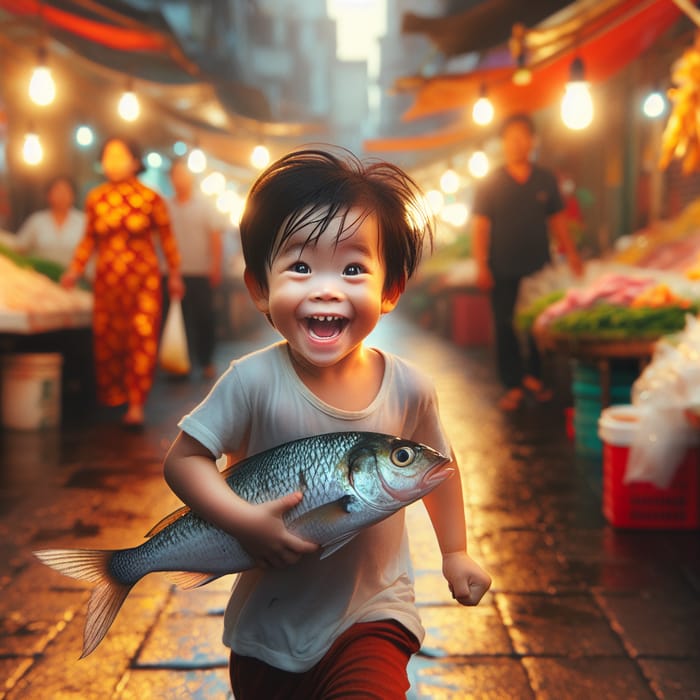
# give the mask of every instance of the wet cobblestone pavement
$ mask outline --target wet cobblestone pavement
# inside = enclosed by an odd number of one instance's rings
[[[462,608],[452,601],[440,573],[440,557],[422,504],[409,506],[408,516],[420,609],[428,633],[423,648],[410,664],[410,700],[503,699],[689,700],[700,697],[700,535],[696,532],[617,531],[606,524],[601,514],[601,461],[581,459],[565,436],[563,397],[545,406],[531,406],[511,417],[499,414],[489,351],[483,348],[460,348],[395,316],[385,319],[373,340],[423,366],[437,382],[443,419],[461,463],[470,529],[470,549],[493,576],[493,587],[478,608]],[[82,416],[66,415],[62,430],[31,433],[0,431],[0,700],[229,698],[226,651],[220,642],[221,620],[231,576],[194,591],[178,591],[163,574],[150,575],[136,586],[104,641],[90,657],[79,661],[88,588],[49,570],[32,557],[31,550],[54,546],[121,547],[136,543],[155,521],[179,505],[162,480],[161,461],[176,432],[176,420],[205,394],[212,382],[194,377],[182,382],[159,378],[149,403],[149,422],[143,434],[123,433],[115,416],[88,410]],[[243,340],[220,344],[216,362],[221,371],[229,359],[268,342],[274,336],[258,326]]]

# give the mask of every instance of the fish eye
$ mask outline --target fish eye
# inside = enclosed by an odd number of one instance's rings
[[[394,449],[391,453],[391,460],[393,464],[400,467],[404,467],[413,462],[415,458],[415,451],[413,448],[406,446],[402,446]]]

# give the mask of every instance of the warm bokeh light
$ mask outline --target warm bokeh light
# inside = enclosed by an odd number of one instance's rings
[[[583,61],[577,57],[572,61],[570,69],[570,78],[565,87],[565,92],[561,105],[561,116],[564,123],[570,130],[581,130],[586,128],[592,123],[594,110],[589,84],[585,79],[585,69]]]
[[[199,148],[195,148],[188,154],[187,164],[190,171],[196,174],[202,173],[206,168],[207,160],[203,151]]]
[[[643,102],[642,109],[645,116],[651,119],[655,119],[663,115],[666,110],[666,101],[664,95],[658,91],[653,91],[647,95]]]
[[[458,191],[460,183],[459,175],[451,167],[444,172],[440,178],[440,186],[442,191],[446,194],[453,194]]]
[[[239,196],[233,204],[230,214],[230,220],[232,225],[238,227],[245,208],[246,200],[245,198]]]
[[[487,155],[482,151],[477,149],[470,157],[468,163],[468,168],[471,175],[476,178],[481,178],[488,174],[490,168],[490,164]]]
[[[38,65],[33,72],[29,84],[29,96],[34,103],[40,106],[46,106],[50,104],[54,101],[56,94],[56,87],[50,69],[44,65]]]
[[[565,87],[565,93],[561,105],[561,115],[564,123],[570,130],[581,130],[587,128],[592,123],[593,117],[593,103],[588,83],[584,81],[569,82]]]
[[[270,162],[270,154],[268,149],[262,145],[256,145],[251,154],[250,161],[253,166],[258,169],[264,169]]]
[[[242,200],[239,194],[235,190],[229,189],[225,189],[217,196],[216,203],[216,207],[219,212],[223,214],[228,214],[240,208],[240,204]]]
[[[444,194],[439,190],[433,189],[426,192],[425,197],[426,204],[433,214],[438,214],[444,205],[445,201]]]
[[[118,108],[118,112],[121,118],[130,122],[135,121],[140,116],[140,103],[135,93],[130,90],[126,90],[122,95],[119,101]]]
[[[461,202],[454,202],[444,206],[440,213],[441,220],[450,225],[456,228],[462,228],[466,223],[469,216],[469,210],[465,204]]]
[[[43,159],[43,149],[39,138],[36,133],[30,132],[25,135],[22,152],[24,161],[29,165],[38,165]]]
[[[226,180],[224,175],[218,171],[213,171],[203,178],[200,186],[203,193],[210,196],[219,195],[226,188]]]
[[[78,145],[85,148],[90,146],[94,143],[95,137],[93,130],[89,126],[85,125],[81,125],[76,128],[75,133],[75,140]]]
[[[478,125],[485,126],[491,123],[494,117],[494,108],[490,100],[486,95],[482,95],[474,104],[472,112],[473,121]]]

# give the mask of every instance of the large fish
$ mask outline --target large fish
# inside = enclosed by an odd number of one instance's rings
[[[252,503],[266,502],[298,490],[305,494],[300,503],[285,514],[284,521],[289,530],[321,546],[321,557],[329,556],[349,541],[362,529],[378,522],[425,495],[452,474],[449,459],[428,446],[388,435],[366,432],[337,432],[292,441],[252,456],[234,465],[224,473],[227,483],[239,496]],[[41,561],[65,575],[96,584],[88,605],[81,658],[92,652],[104,637],[134,584],[147,574],[159,571],[178,572],[174,578],[184,589],[201,586],[221,576],[253,568],[253,560],[236,539],[184,507],[175,511],[154,526],[146,535],[149,539],[139,546],[120,550],[52,549],[34,552]]]

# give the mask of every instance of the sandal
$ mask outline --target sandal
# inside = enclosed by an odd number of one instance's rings
[[[522,389],[518,387],[515,387],[508,390],[504,396],[502,396],[498,403],[499,408],[504,411],[509,412],[517,410],[521,405],[524,400],[525,395]]]
[[[529,392],[538,403],[545,403],[551,401],[553,397],[553,391],[545,387],[543,383],[538,379],[531,376],[529,376],[524,378],[522,383],[524,388]]]

